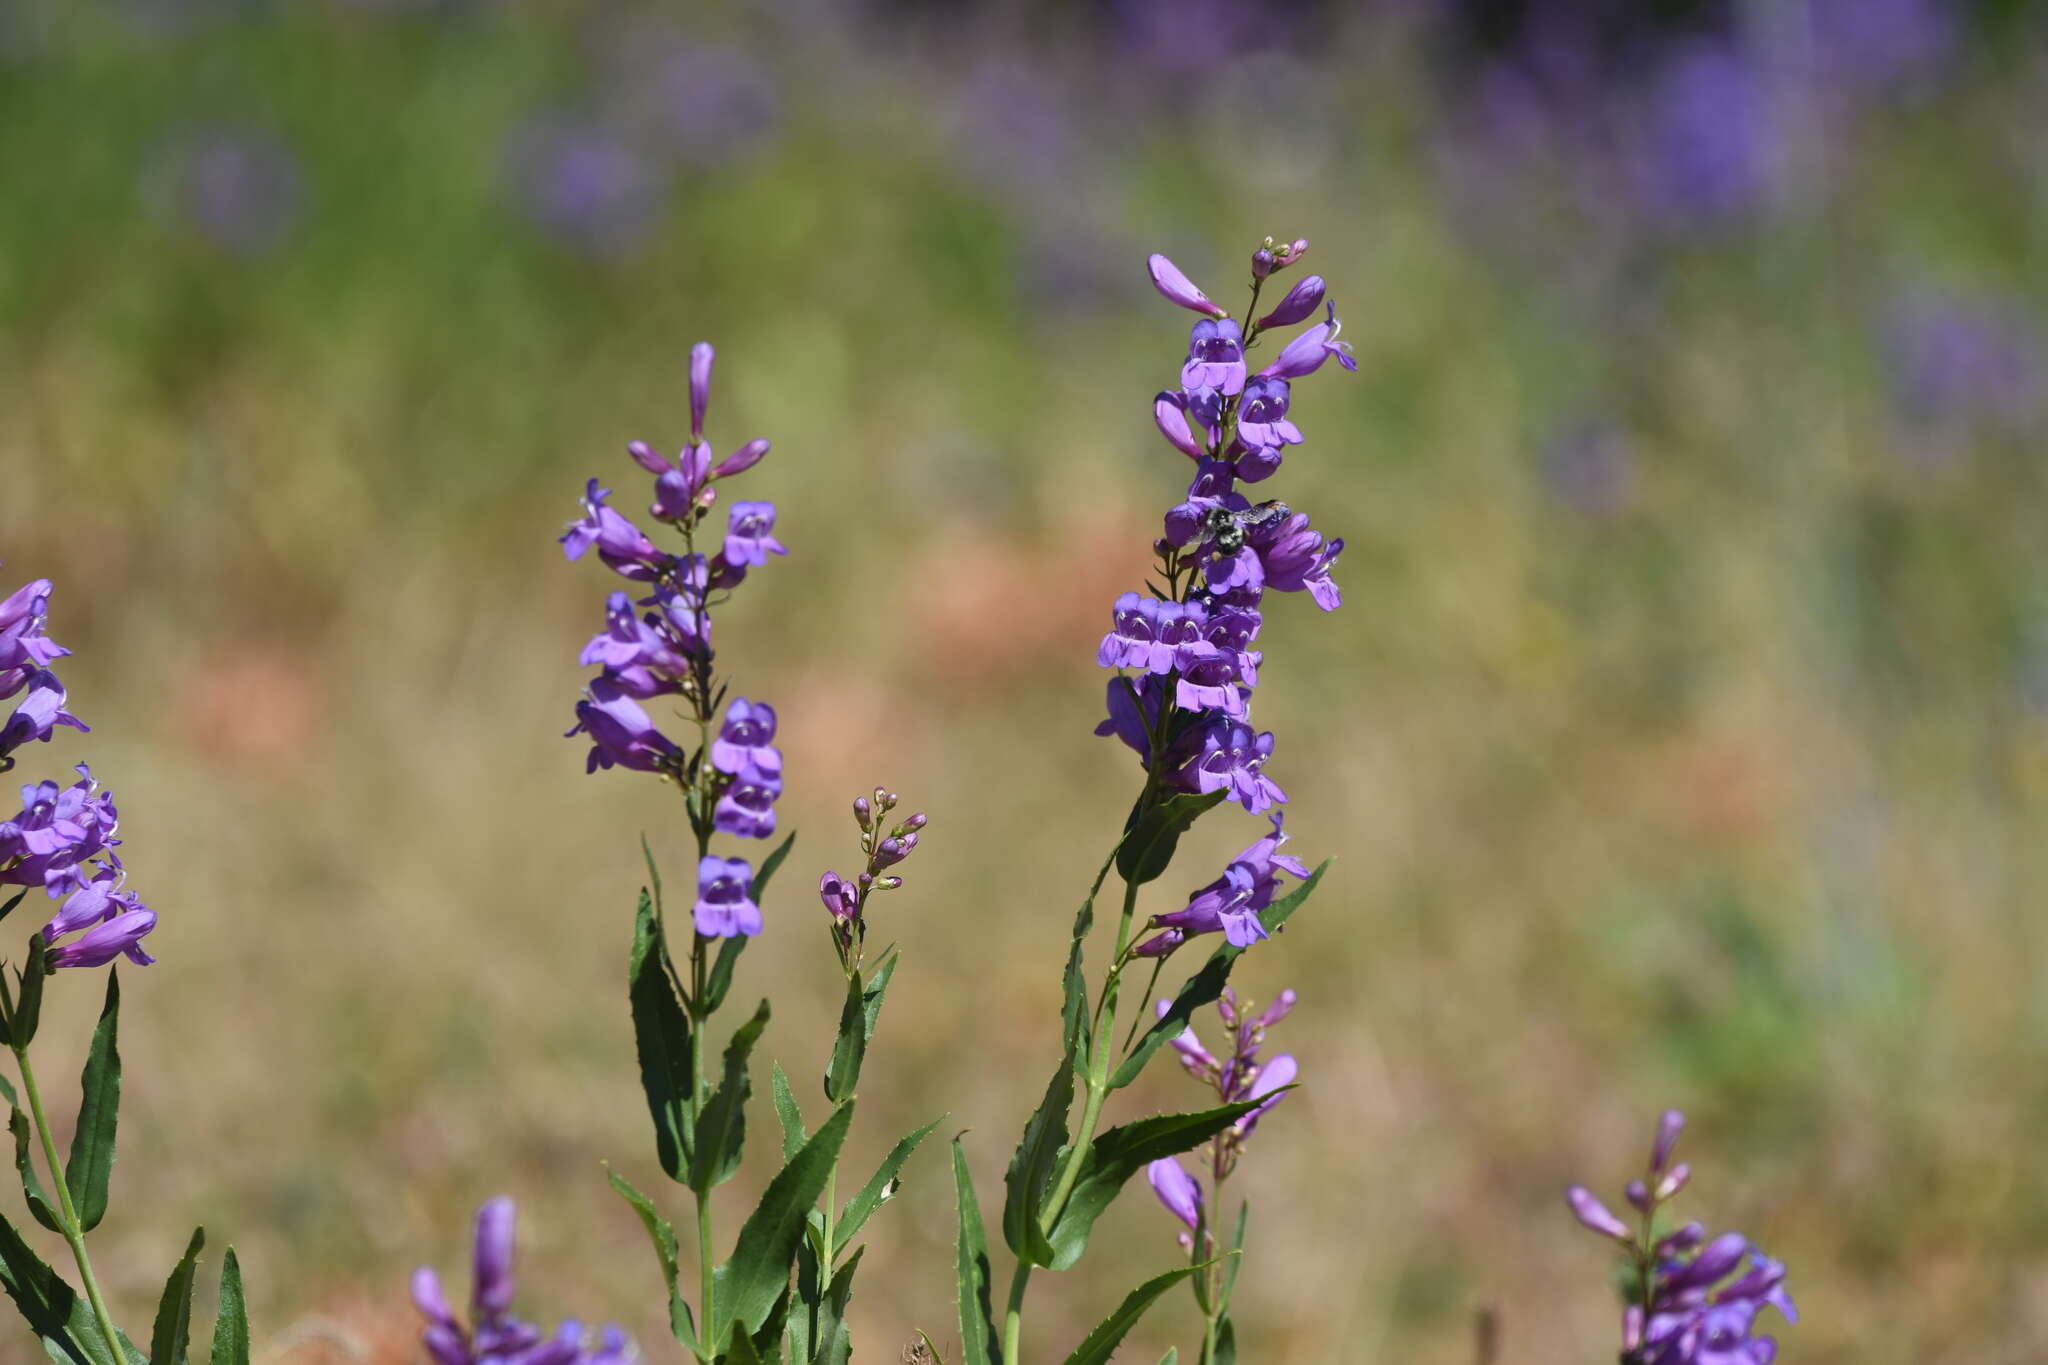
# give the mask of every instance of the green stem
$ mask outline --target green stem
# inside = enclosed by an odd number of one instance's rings
[[[1218,1317],[1213,1311],[1205,1317],[1205,1330],[1200,1365],[1214,1365],[1218,1326]]]
[[[691,960],[694,989],[691,998],[691,1011],[694,1017],[691,1039],[692,1070],[691,1127],[694,1133],[707,1097],[708,1086],[704,1058],[704,1034],[709,1015],[701,1008],[706,993],[705,938],[694,935]],[[698,1245],[700,1268],[700,1321],[704,1335],[701,1344],[706,1352],[716,1351],[717,1343],[709,1340],[713,1320],[715,1263],[711,1201],[709,1190],[696,1194]]]
[[[32,1067],[24,1048],[15,1047],[14,1052],[34,1123],[38,1132],[57,1196],[63,1234],[71,1249],[99,1329],[115,1365],[126,1365],[127,1358],[117,1329],[107,1308],[85,1246],[84,1232],[71,1197]]]
[[[1019,1365],[1023,1305],[1032,1268],[1028,1262],[1019,1260],[1013,1274],[1005,1317],[1002,1357],[1004,1365]]]

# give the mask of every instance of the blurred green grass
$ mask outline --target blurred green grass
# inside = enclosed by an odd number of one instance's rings
[[[58,579],[52,627],[90,737],[33,754],[22,772],[86,757],[119,795],[136,887],[163,913],[159,966],[130,981],[129,1092],[115,1210],[98,1236],[114,1298],[138,1321],[193,1221],[239,1246],[273,1355],[411,1358],[403,1275],[422,1259],[458,1269],[469,1209],[501,1190],[521,1199],[526,1304],[624,1322],[663,1357],[655,1277],[634,1218],[605,1191],[599,1157],[653,1185],[620,987],[643,829],[673,869],[684,857],[670,792],[617,775],[588,779],[564,730],[606,583],[553,544],[587,474],[630,490],[627,439],[681,440],[687,344],[716,341],[715,440],[775,439],[748,492],[778,500],[792,556],[759,573],[719,627],[737,688],[783,709],[797,852],[738,988],[775,994],[769,1045],[802,1086],[823,1067],[836,987],[805,879],[849,860],[844,801],[878,779],[934,818],[889,925],[908,953],[855,1128],[856,1164],[936,1112],[966,1130],[986,1196],[1040,1082],[1067,917],[1125,806],[1126,757],[1089,736],[1101,695],[1091,647],[1186,471],[1149,431],[1145,399],[1174,374],[1183,324],[1143,287],[1142,253],[1164,247],[1220,298],[1258,236],[1308,235],[1362,366],[1301,385],[1295,414],[1311,437],[1270,488],[1348,539],[1341,612],[1274,611],[1260,704],[1300,852],[1340,859],[1312,912],[1244,964],[1251,993],[1302,992],[1284,1035],[1307,1085],[1265,1125],[1237,1180],[1257,1203],[1240,1322],[1260,1361],[1467,1360],[1470,1314],[1497,1306],[1514,1357],[1596,1358],[1613,1333],[1601,1253],[1562,1216],[1561,1184],[1620,1177],[1666,1103],[1694,1113],[1695,1214],[1749,1231],[1790,1265],[1805,1322],[1782,1333],[1789,1359],[1869,1363],[2036,1359],[2048,1341],[2048,1192],[2029,1153],[2048,1105],[2042,984],[2048,717],[2037,694],[2048,602],[2039,440],[1983,438],[1949,461],[1916,459],[1869,333],[1889,291],[1920,273],[2040,307],[2044,188],[2018,142],[2041,106],[2040,68],[1991,63],[1931,104],[1878,112],[1838,149],[1807,213],[1641,257],[1589,299],[1558,229],[1504,265],[1438,174],[1424,55],[1398,23],[1338,30],[1307,73],[1338,130],[1295,168],[1240,158],[1261,108],[1238,88],[1183,91],[1145,117],[1066,91],[1073,145],[1051,184],[962,139],[966,40],[920,26],[893,47],[824,23],[723,12],[700,23],[773,64],[786,101],[777,137],[743,162],[676,172],[657,228],[625,254],[591,259],[547,240],[507,206],[505,137],[535,109],[597,100],[608,6],[379,13],[335,4],[145,31],[103,8],[41,10],[0,77],[0,552],[10,574]],[[183,128],[260,127],[296,157],[301,199],[283,241],[253,255],[214,246],[154,199],[152,175]],[[873,1238],[855,1335],[877,1360],[921,1327],[949,1340],[950,1193],[929,1153]],[[1138,1196],[1107,1225],[1088,1277],[1047,1277],[1031,1337],[1050,1348],[1175,1254],[1168,1219]],[[1612,505],[1575,506],[1545,470],[1546,433],[1588,407],[1626,423],[1633,463]],[[1189,840],[1156,910],[1250,837],[1223,816]],[[74,1071],[90,992],[60,991],[47,1072]],[[1178,1302],[1149,1321],[1134,1356],[1189,1334]],[[1187,1102],[1164,1073],[1131,1106]]]

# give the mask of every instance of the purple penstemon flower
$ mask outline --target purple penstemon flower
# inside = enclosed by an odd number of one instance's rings
[[[592,680],[587,689],[587,697],[576,706],[577,723],[564,735],[588,734],[592,742],[586,772],[617,766],[640,771],[666,771],[682,758],[677,744],[660,732],[619,679],[607,672]]]
[[[1292,326],[1306,320],[1323,304],[1326,291],[1325,281],[1320,276],[1310,275],[1298,281],[1272,310],[1258,320],[1257,326],[1262,331],[1278,327]]]
[[[67,710],[67,692],[54,674],[45,669],[36,669],[27,674],[27,693],[6,721],[0,724],[0,772],[13,766],[12,752],[28,742],[49,742],[56,726],[61,725],[88,732],[90,727]]]
[[[714,828],[721,832],[741,837],[766,838],[775,832],[777,820],[773,802],[781,795],[783,785],[779,771],[770,772],[750,762],[735,776],[717,801],[714,811]]]
[[[32,674],[72,652],[45,636],[49,598],[54,588],[49,579],[30,581],[0,601],[0,699],[11,697],[24,687]]]
[[[656,476],[655,497],[648,511],[658,520],[678,522],[691,518],[701,508],[712,469],[712,449],[700,440],[684,448],[674,463],[642,442],[632,442],[628,448],[629,454],[641,467]]]
[[[1225,311],[1209,300],[1199,288],[1164,255],[1155,253],[1148,258],[1148,270],[1155,288],[1168,300],[1182,307],[1216,318],[1225,317]]]
[[[1234,491],[1237,467],[1224,460],[1203,460],[1198,465],[1196,476],[1189,486],[1187,499],[1169,510],[1164,517],[1165,540],[1177,547],[1186,547],[1201,539],[1206,532],[1208,515],[1215,510],[1243,511],[1250,507],[1249,501]]]
[[[1188,401],[1186,395],[1180,392],[1166,391],[1157,395],[1154,402],[1154,421],[1159,431],[1176,449],[1198,461],[1204,458],[1208,442],[1197,440],[1188,423]]]
[[[501,1197],[482,1205],[476,1217],[470,1323],[465,1324],[452,1309],[435,1270],[421,1266],[411,1277],[411,1299],[426,1322],[420,1341],[438,1365],[615,1365],[629,1355],[629,1341],[615,1324],[605,1327],[595,1351],[586,1349],[584,1329],[575,1320],[564,1320],[551,1335],[510,1313],[514,1284],[512,1269],[515,1216],[512,1200]]]
[[[692,671],[691,653],[704,647],[704,641],[692,639],[675,630],[669,617],[652,613],[636,615],[633,602],[625,592],[613,592],[608,600],[605,631],[591,638],[579,657],[580,664],[601,666],[625,694],[640,699],[676,692]]]
[[[0,825],[0,884],[43,886],[51,897],[63,896],[84,886],[93,859],[104,855],[110,865],[119,868],[119,857],[111,851],[117,845],[118,813],[110,793],[101,792],[87,765],[79,764],[80,781],[51,795],[52,783],[37,783],[22,788],[24,810]]]
[[[1357,365],[1350,344],[1337,339],[1342,327],[1335,315],[1333,300],[1326,300],[1326,320],[1300,333],[1284,347],[1272,364],[1258,372],[1259,378],[1297,379],[1315,371],[1333,357],[1346,371],[1356,371]]]
[[[123,874],[112,868],[104,868],[89,882],[66,898],[57,914],[43,927],[42,936],[50,946],[44,960],[50,971],[66,967],[95,968],[125,954],[136,965],[150,965],[156,960],[141,947],[140,941],[156,927],[157,916],[132,893],[122,889]],[[86,932],[67,942],[58,941],[82,929]]]
[[[1270,935],[1258,916],[1271,903],[1282,886],[1281,872],[1305,880],[1309,870],[1299,861],[1278,851],[1286,841],[1281,816],[1274,814],[1272,831],[1238,854],[1216,880],[1192,894],[1184,909],[1152,917],[1152,928],[1178,930],[1183,937],[1221,931],[1232,946],[1247,947]]]
[[[752,897],[752,869],[746,861],[707,855],[700,860],[698,894],[694,907],[694,920],[697,932],[707,938],[759,935],[763,926],[760,909]]]
[[[1224,318],[1202,320],[1191,329],[1187,358],[1180,373],[1183,390],[1192,392],[1213,391],[1227,397],[1239,394],[1245,388],[1246,376],[1242,328],[1235,320]]]
[[[1158,725],[1161,711],[1167,700],[1164,676],[1149,673],[1137,679],[1120,676],[1110,678],[1107,688],[1107,718],[1096,727],[1095,734],[1102,737],[1114,736],[1136,752],[1143,763],[1151,762],[1151,735]]]
[[[1264,476],[1278,467],[1283,446],[1302,443],[1303,437],[1298,427],[1287,418],[1291,397],[1290,387],[1286,379],[1260,376],[1245,386],[1239,407],[1238,438],[1246,447],[1246,454],[1240,458],[1240,476],[1258,481],[1242,468],[1248,459]]]
[[[1622,1361],[1627,1365],[1769,1365],[1776,1359],[1776,1340],[1755,1334],[1764,1307],[1776,1308],[1788,1322],[1797,1322],[1797,1310],[1784,1286],[1785,1266],[1760,1252],[1740,1233],[1728,1233],[1711,1239],[1696,1221],[1660,1236],[1654,1233],[1660,1208],[1686,1185],[1690,1168],[1669,1163],[1685,1119],[1676,1109],[1662,1115],[1644,1177],[1627,1185],[1626,1198],[1644,1216],[1638,1232],[1580,1184],[1566,1190],[1566,1202],[1575,1220],[1619,1245],[1632,1262],[1622,1323]]]
[[[1341,605],[1341,594],[1329,573],[1344,545],[1340,538],[1325,545],[1322,535],[1310,529],[1307,514],[1293,513],[1272,526],[1254,533],[1247,546],[1256,553],[1260,564],[1259,580],[1262,585],[1281,591],[1308,591],[1321,610],[1330,611]]]
[[[719,772],[736,775],[753,766],[764,772],[779,775],[782,769],[782,753],[772,745],[778,728],[775,709],[768,704],[735,697],[728,706],[723,724],[710,749],[711,764]]]
[[[732,504],[722,555],[729,563],[742,567],[764,565],[769,554],[784,555],[789,552],[772,534],[776,513],[773,503],[761,501],[743,501]]]
[[[570,524],[559,539],[569,560],[575,560],[595,546],[603,563],[628,579],[653,580],[668,560],[649,538],[622,515],[605,504],[612,491],[601,486],[596,478],[589,479],[583,501],[584,517]]]
[[[1186,1226],[1188,1230],[1178,1236],[1183,1247],[1192,1248],[1194,1236],[1205,1231],[1204,1196],[1200,1182],[1182,1166],[1178,1158],[1166,1157],[1152,1161],[1147,1168],[1148,1182],[1163,1206]]]
[[[1286,1098],[1300,1071],[1291,1053],[1262,1059],[1260,1054],[1269,1030],[1286,1017],[1296,1002],[1296,992],[1286,989],[1263,1011],[1253,1015],[1249,1002],[1241,1002],[1233,990],[1226,987],[1217,1002],[1217,1013],[1228,1033],[1229,1046],[1220,1057],[1206,1048],[1190,1024],[1171,1043],[1189,1076],[1212,1090],[1221,1104],[1254,1102],[1258,1105],[1208,1143],[1209,1173],[1218,1191],[1231,1173],[1261,1118]],[[1203,1194],[1200,1182],[1175,1161],[1152,1163],[1147,1175],[1161,1202],[1196,1234],[1207,1232],[1203,1222]],[[1160,999],[1156,1005],[1156,1017],[1165,1019],[1171,1011],[1171,1001]],[[1192,1247],[1191,1239],[1183,1235],[1181,1245]]]
[[[1098,649],[1098,662],[1100,666],[1139,669],[1162,675],[1179,666],[1183,650],[1200,644],[1207,621],[1206,608],[1200,603],[1167,602],[1126,592],[1115,603],[1112,631],[1105,636]]]

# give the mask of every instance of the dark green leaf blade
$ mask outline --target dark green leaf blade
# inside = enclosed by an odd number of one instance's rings
[[[1106,1365],[1131,1328],[1163,1293],[1205,1266],[1198,1265],[1178,1268],[1155,1277],[1134,1289],[1112,1313],[1099,1324],[1067,1358],[1065,1365]]]
[[[219,1305],[210,1357],[211,1365],[250,1365],[250,1342],[245,1299],[239,1264],[231,1246],[224,1255],[219,1295]]]
[[[64,1175],[74,1208],[86,1232],[98,1226],[106,1212],[115,1151],[121,1084],[121,1064],[118,1049],[119,989],[116,971],[109,967],[105,998],[81,1078],[82,1104]]]
[[[957,1298],[961,1340],[961,1365],[1001,1365],[1002,1357],[992,1314],[991,1270],[983,1224],[961,1140],[956,1136],[952,1148],[958,1210],[957,1269]]]
[[[722,1079],[705,1104],[695,1128],[695,1144],[690,1171],[690,1187],[701,1196],[738,1173],[745,1136],[745,1106],[752,1093],[748,1062],[753,1048],[770,1019],[770,1004],[764,997],[753,1016],[735,1031],[724,1052]]]
[[[855,1093],[866,1050],[873,1038],[887,990],[900,958],[892,955],[887,958],[872,978],[864,983],[858,971],[850,977],[848,995],[842,1010],[838,1034],[825,1082],[826,1095],[836,1102],[850,1097]]]
[[[755,901],[759,903],[766,891],[769,882],[789,855],[797,835],[793,830],[781,843],[764,858],[760,867],[752,879],[751,888]]]
[[[682,1294],[679,1281],[679,1243],[673,1228],[660,1214],[649,1198],[607,1166],[607,1174],[611,1187],[627,1200],[641,1219],[656,1253],[667,1290],[671,1330],[676,1339],[687,1350],[695,1352],[697,1343],[688,1305]]]
[[[1180,838],[1199,817],[1219,804],[1230,794],[1227,787],[1208,793],[1182,793],[1146,807],[1131,826],[1116,855],[1118,873],[1128,884],[1144,884],[1162,875],[1170,864]]]
[[[1007,1170],[1003,1226],[1005,1241],[1015,1255],[1033,1266],[1050,1266],[1054,1253],[1040,1225],[1040,1210],[1060,1152],[1070,1139],[1068,1121],[1074,1095],[1074,1055],[1069,1051],[1054,1072],[1039,1106],[1030,1117]]]
[[[1094,1223],[1109,1206],[1131,1176],[1154,1160],[1189,1151],[1258,1106],[1264,1100],[1236,1103],[1198,1112],[1155,1116],[1105,1131],[1097,1137],[1086,1154],[1073,1190],[1049,1236],[1055,1254],[1050,1267],[1059,1271],[1071,1267],[1082,1255]]]
[[[24,888],[8,899],[4,904],[0,904],[0,920],[4,920],[22,901],[28,895],[28,888]]]
[[[834,1258],[845,1249],[880,1205],[893,1195],[898,1174],[914,1151],[942,1120],[934,1119],[906,1136],[895,1145],[870,1179],[846,1204],[835,1229]]]
[[[850,1327],[846,1320],[847,1309],[851,1299],[853,1278],[865,1248],[860,1248],[835,1273],[821,1306],[814,1349],[808,1365],[850,1365],[851,1357]]]
[[[783,1158],[786,1162],[803,1146],[807,1136],[800,1108],[795,1098],[786,1074],[777,1061],[772,1065],[771,1092],[783,1139]]]
[[[149,1357],[150,1365],[187,1365],[193,1291],[197,1258],[204,1245],[204,1228],[196,1228],[182,1257],[169,1276],[162,1294],[153,1327]]]
[[[1112,1091],[1132,1083],[1159,1048],[1186,1029],[1195,1010],[1219,999],[1235,962],[1245,950],[1226,944],[1216,949],[1201,969],[1182,986],[1165,1015],[1160,1017],[1142,1036],[1108,1082]],[[1270,933],[1278,930],[1313,892],[1332,861],[1326,858],[1298,887],[1260,912],[1260,922]]]
[[[718,954],[709,973],[705,989],[704,1012],[707,1017],[721,1007],[729,992],[738,960],[752,940],[746,935],[732,935],[722,940]]]
[[[811,1211],[821,1195],[852,1120],[855,1104],[843,1104],[771,1181],[760,1202],[741,1228],[731,1259],[716,1270],[714,1318],[706,1324],[713,1349],[722,1348],[734,1324],[739,1324],[743,1334],[757,1331],[781,1295],[787,1290],[792,1266]]]
[[[109,1365],[106,1348],[86,1299],[37,1256],[10,1221],[0,1215],[0,1283],[53,1360],[62,1365]]]
[[[40,1225],[52,1231],[62,1232],[62,1224],[55,1206],[50,1200],[34,1165],[31,1154],[31,1125],[28,1116],[16,1106],[11,1112],[9,1125],[14,1141],[16,1162],[25,1198],[32,1215]]]
[[[649,894],[643,891],[637,911],[635,934],[629,965],[629,994],[641,1079],[656,1137],[657,1156],[661,1169],[673,1179],[684,1181],[690,1140],[685,1109],[693,1096],[694,1082],[691,1074],[690,1023],[676,994],[665,965],[666,951],[662,929]]]

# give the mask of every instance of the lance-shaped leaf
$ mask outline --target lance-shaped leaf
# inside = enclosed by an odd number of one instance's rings
[[[57,1365],[112,1365],[88,1302],[36,1255],[10,1221],[0,1215],[0,1281],[33,1332],[42,1342],[46,1352]]]
[[[1182,986],[1167,1011],[1143,1035],[1109,1081],[1110,1090],[1121,1088],[1134,1081],[1158,1049],[1187,1028],[1195,1010],[1219,999],[1236,960],[1247,950],[1226,944],[1216,949],[1201,969]],[[1331,862],[1327,858],[1295,889],[1260,912],[1260,922],[1270,932],[1278,931],[1313,891]]]
[[[846,1365],[850,1358],[850,1331],[845,1321],[846,1306],[850,1302],[853,1276],[866,1248],[858,1249],[826,1284],[819,1273],[820,1263],[814,1248],[807,1242],[799,1246],[795,1299],[788,1321],[787,1339],[789,1365]]]
[[[1157,1276],[1131,1291],[1115,1311],[1102,1321],[1067,1358],[1065,1365],[1107,1365],[1123,1339],[1144,1313],[1162,1294],[1207,1265],[1196,1265],[1180,1268]]]
[[[118,1051],[119,991],[117,974],[110,966],[104,1002],[81,1077],[82,1104],[64,1175],[74,1209],[85,1231],[98,1227],[106,1212],[116,1148],[116,1133],[121,1086],[121,1064]]]
[[[1228,1261],[1224,1268],[1217,1308],[1219,1316],[1227,1318],[1229,1307],[1242,1263],[1249,1211],[1249,1201],[1245,1200],[1240,1206]]]
[[[1238,1356],[1234,1320],[1226,1315],[1219,1319],[1215,1352],[1214,1357],[1216,1365],[1237,1365]]]
[[[825,1081],[826,1096],[836,1102],[854,1095],[867,1047],[874,1034],[887,989],[899,959],[891,955],[865,985],[858,971],[849,978],[848,993],[842,1009],[838,1033]]]
[[[743,1335],[758,1330],[788,1288],[791,1269],[811,1211],[821,1195],[853,1118],[854,1103],[843,1104],[770,1182],[760,1202],[741,1228],[731,1259],[715,1271],[713,1317],[706,1325],[712,1348],[721,1349],[736,1323]]]
[[[18,1051],[26,1049],[32,1041],[38,1028],[44,981],[47,975],[44,939],[39,931],[30,938],[25,965],[19,971],[18,1000],[9,1002],[8,1017],[9,1045]]]
[[[1166,1353],[1160,1360],[1159,1365],[1177,1365],[1177,1347],[1169,1347]]]
[[[1031,1114],[1007,1171],[1003,1226],[1005,1241],[1016,1257],[1034,1266],[1051,1265],[1054,1253],[1040,1225],[1040,1211],[1060,1154],[1069,1140],[1068,1120],[1074,1094],[1075,1058],[1070,1051],[1056,1068],[1038,1108]]]
[[[751,889],[755,899],[758,903],[764,894],[770,881],[789,855],[797,834],[793,830],[781,843],[764,858],[751,883]]]
[[[667,1291],[672,1334],[685,1349],[694,1353],[698,1345],[688,1305],[682,1294],[679,1283],[679,1243],[671,1224],[661,1217],[651,1200],[607,1165],[609,1184],[633,1207],[648,1233],[659,1263]]]
[[[204,1228],[196,1228],[182,1257],[167,1279],[154,1322],[149,1357],[150,1365],[187,1365],[195,1272],[198,1256],[204,1245]]]
[[[1162,875],[1170,864],[1180,838],[1199,817],[1222,802],[1229,795],[1227,787],[1203,794],[1184,793],[1147,805],[1141,801],[1116,856],[1118,873],[1128,884],[1144,884]]]
[[[1083,1065],[1090,1052],[1090,1023],[1088,989],[1083,969],[1084,943],[1092,928],[1094,899],[1109,866],[1106,862],[1093,887],[1077,912],[1071,937],[1070,950],[1062,980],[1062,1037],[1071,1064]]]
[[[783,1160],[788,1161],[802,1146],[808,1137],[799,1107],[787,1077],[778,1061],[773,1064],[771,1082],[772,1097],[783,1139]]]
[[[35,1220],[46,1229],[62,1233],[63,1229],[56,1207],[49,1198],[33,1163],[31,1152],[31,1125],[28,1116],[17,1106],[11,1110],[9,1127],[14,1140],[16,1163],[26,1201]],[[10,1086],[6,1096],[9,1103],[14,1105],[14,1096]]]
[[[231,1246],[224,1255],[219,1294],[219,1303],[210,1355],[211,1365],[250,1365],[250,1342],[245,1299],[239,1266],[234,1250]]]
[[[790,1319],[793,1302],[791,1285],[786,1285],[759,1328],[750,1334],[750,1343],[755,1358],[767,1365],[782,1365],[785,1330]]]
[[[1071,1194],[1048,1235],[1055,1254],[1051,1267],[1059,1271],[1071,1267],[1082,1255],[1094,1223],[1109,1206],[1131,1176],[1154,1160],[1177,1155],[1198,1146],[1266,1100],[1239,1102],[1199,1112],[1155,1116],[1105,1131],[1097,1137],[1085,1156]]]
[[[845,1317],[852,1293],[853,1277],[865,1248],[856,1251],[834,1275],[823,1301],[813,1353],[809,1365],[850,1365],[852,1356],[849,1325]]]
[[[753,1016],[736,1030],[725,1050],[721,1082],[708,1099],[696,1123],[690,1185],[700,1196],[734,1176],[739,1168],[745,1136],[745,1106],[751,1094],[751,1082],[747,1067],[750,1054],[770,1018],[770,1004],[764,997]]]
[[[846,1204],[835,1227],[834,1259],[849,1245],[878,1207],[896,1193],[898,1174],[916,1148],[936,1127],[941,1120],[934,1119],[906,1136],[895,1145],[865,1185]]]
[[[732,935],[721,940],[719,950],[707,977],[703,1008],[706,1018],[721,1007],[729,992],[738,960],[752,940],[746,935]]]
[[[961,1365],[1002,1365],[1002,1356],[993,1321],[991,1271],[983,1223],[961,1141],[957,1136],[953,1143],[953,1160],[958,1210],[958,1225],[956,1274],[958,1315],[961,1334]]]
[[[6,900],[4,904],[0,904],[0,920],[4,920],[22,901],[28,895],[28,888],[25,888]]]
[[[656,1136],[657,1156],[661,1169],[673,1179],[684,1181],[692,1135],[689,1126],[689,1106],[694,1097],[689,1020],[682,1007],[667,970],[664,937],[650,896],[643,891],[638,907],[634,940],[629,965],[629,996],[642,1084]]]

